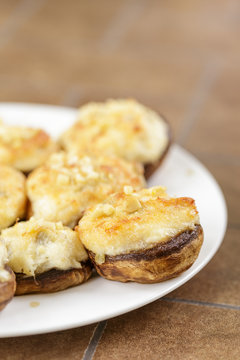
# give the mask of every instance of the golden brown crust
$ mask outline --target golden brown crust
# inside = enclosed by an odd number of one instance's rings
[[[161,155],[159,159],[155,162],[153,163],[149,163],[144,165],[144,176],[147,181],[153,173],[160,167],[166,156],[169,150],[172,143],[172,136],[170,126],[167,120],[162,116],[161,116],[163,120],[164,120],[168,127],[168,142],[167,146],[164,151]]]
[[[93,263],[99,275],[100,275],[107,279],[124,282],[133,281],[141,283],[156,283],[176,277],[191,266],[197,258],[203,241],[203,230],[201,225],[196,225],[194,230],[185,231],[167,242],[159,244],[156,246],[150,249],[114,256],[105,255],[105,260],[103,264],[97,264],[95,261],[95,254],[89,251],[89,256]]]
[[[34,277],[27,277],[22,274],[16,274],[17,287],[15,295],[20,295],[34,293],[47,293],[60,291],[80,284],[87,281],[90,277],[92,272],[92,267],[89,261],[82,263],[82,268],[78,269],[62,270],[53,269],[46,272],[38,275]]]
[[[143,167],[139,164],[115,157],[99,156],[97,157],[79,156],[62,152],[61,153],[53,154],[45,165],[33,171],[27,179],[27,192],[31,207],[28,208],[28,219],[32,214],[35,218],[48,220],[56,222],[60,220],[63,224],[72,228],[77,224],[83,213],[88,207],[99,203],[103,201],[111,194],[122,190],[125,185],[129,185],[138,190],[145,186],[145,180],[143,174]]]
[[[59,147],[50,137],[44,130],[20,126],[11,126],[0,123],[1,132],[0,135],[0,162],[3,164],[9,165],[25,173],[28,173],[37,167],[44,163],[51,153],[58,150]]]
[[[88,154],[100,154],[113,155],[130,160],[134,160],[144,164],[155,163],[164,151],[168,143],[168,134],[169,126],[165,120],[155,112],[132,99],[116,99],[114,100],[108,100],[102,103],[89,103],[80,108],[78,115],[77,122],[61,136],[60,143],[65,150]]]
[[[7,281],[1,282],[0,283],[0,311],[3,310],[6,305],[10,302],[14,295],[16,287],[15,275],[11,269],[7,266],[5,266],[5,269],[10,273],[10,277]]]
[[[90,208],[85,212],[76,229],[85,248],[96,254],[97,263],[103,263],[105,255],[114,256],[121,254],[127,254],[133,251],[148,249],[166,241],[189,229],[194,229],[199,222],[199,216],[193,199],[184,197],[180,198],[170,198],[163,187],[155,187],[146,189],[136,192],[126,186],[123,192],[117,193],[108,198],[104,203]]]

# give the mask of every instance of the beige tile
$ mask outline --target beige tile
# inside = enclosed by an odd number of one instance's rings
[[[65,85],[57,83],[52,83],[45,79],[39,79],[35,81],[26,77],[22,76],[5,76],[0,74],[0,102],[26,102],[54,104],[60,104],[62,100],[62,95],[65,91]]]
[[[87,73],[91,75],[91,66],[97,67],[97,49],[93,47],[98,38],[102,36],[104,32],[118,15],[118,13],[125,5],[127,8],[127,2],[118,0],[113,3],[105,0],[98,4],[95,2],[83,2],[71,0],[67,3],[64,1],[52,0],[54,1],[46,1],[37,13],[35,14],[19,28],[10,41],[0,51],[0,74],[15,76],[21,76],[36,82],[41,81],[62,81],[66,84],[66,88],[73,83],[82,81],[82,76]],[[88,55],[86,52],[86,48],[91,50]]]
[[[165,116],[173,128],[174,137],[176,137],[182,126],[187,111],[197,87],[203,71],[203,67],[201,63],[190,63],[187,67],[185,63],[169,62],[164,59],[162,60],[146,59],[140,62],[134,57],[122,57],[112,54],[107,56],[101,55],[95,59],[89,59],[85,63],[85,71],[80,74],[81,69],[76,73],[75,80],[76,84],[75,89],[76,95],[79,90],[79,101],[77,95],[74,97],[75,103],[74,105],[78,106],[89,101],[102,101],[108,98],[135,98]]]
[[[206,359],[210,360],[225,359],[237,360],[240,356],[239,340],[240,332],[240,317],[237,311],[182,304],[170,303],[163,301],[158,301],[143,308],[109,321],[105,331],[95,353],[94,360],[109,359],[125,359],[146,359],[157,360],[162,358],[166,360],[183,360]]]
[[[170,294],[166,297],[201,301],[208,302],[235,305],[240,306],[240,271],[239,260],[240,244],[239,240],[240,236],[240,228],[238,229],[228,229],[226,236],[222,245],[218,252],[207,266],[191,280]]]
[[[205,58],[209,56],[216,56],[223,55],[237,46],[238,28],[237,21],[234,16],[240,12],[237,0],[227,1],[222,1],[220,6],[218,1],[180,1],[160,2],[156,0],[149,3],[148,7],[132,26],[129,32],[119,46],[121,50],[149,53],[154,53],[156,57],[163,52],[167,53],[172,51],[173,55],[186,58],[190,57],[194,58],[198,57]]]
[[[51,91],[48,101],[62,90],[62,100],[68,97],[67,93],[74,87],[73,102],[69,101],[69,105],[79,105],[87,101],[100,100],[117,97],[129,97],[136,98],[165,116],[173,126],[175,137],[180,130],[185,114],[195,91],[203,70],[202,64],[187,64],[174,62],[170,63],[151,59],[140,62],[134,58],[120,57],[113,54],[108,56],[102,54],[97,57],[93,57],[86,54],[62,61],[62,56],[55,52],[49,53],[39,49],[34,49],[30,54],[20,47],[14,47],[9,45],[1,56],[0,79],[1,77],[1,68],[3,76],[19,77],[20,70],[23,90],[29,81],[36,87],[43,87],[46,83],[46,90],[50,85]],[[39,96],[47,98],[42,90]],[[18,62],[8,61],[13,58],[17,58]],[[0,82],[0,92],[4,85]]]
[[[53,360],[68,359],[80,359],[82,356],[88,344],[95,326],[93,325],[70,330],[48,334],[24,337],[4,339],[0,339],[0,356],[1,360],[44,360],[49,359]]]
[[[62,0],[45,1],[42,7],[30,20],[23,24],[13,39],[13,44],[17,44],[21,43],[24,47],[33,48],[37,47],[44,48],[49,51],[53,51],[60,52],[64,57],[68,57],[70,48],[75,48],[80,51],[91,46],[97,42],[99,38],[103,35],[107,27],[109,27],[114,19],[125,5],[127,1],[116,0],[113,2],[106,0],[99,2],[89,1],[89,2],[73,0],[66,1]]]
[[[87,84],[98,87],[103,86],[118,89],[118,91],[126,91],[133,93],[139,89],[148,94],[154,94],[159,97],[164,93],[171,93],[180,98],[190,95],[194,91],[196,84],[200,77],[204,67],[201,62],[188,64],[173,62],[169,62],[165,59],[161,62],[157,59],[145,59],[139,62],[139,59],[117,54],[108,55],[104,54],[78,53],[73,49],[70,51],[69,56],[65,56],[63,48],[58,50],[53,48],[49,51],[44,47],[31,47],[29,48],[22,46],[21,41],[17,44],[8,44],[4,50],[0,52],[1,73],[14,76],[19,74],[36,81],[40,78],[52,81],[60,81],[64,82],[68,85],[76,85],[83,86]],[[17,62],[12,60],[17,58]]]
[[[22,1],[18,0],[4,0],[6,1],[1,1],[0,6],[0,31],[2,26],[2,29],[11,15],[12,15],[16,8]]]
[[[200,112],[193,127],[191,132],[188,137],[185,144],[188,149],[195,151],[199,151],[204,155],[216,154],[220,156],[232,156],[240,159],[240,125],[239,121],[240,105],[240,93],[239,89],[240,77],[240,66],[232,68],[228,67],[224,68],[222,73],[219,77],[214,86],[206,104]]]

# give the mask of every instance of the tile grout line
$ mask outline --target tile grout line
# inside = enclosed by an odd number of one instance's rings
[[[86,349],[82,358],[82,360],[92,360],[98,345],[104,332],[107,325],[107,321],[103,321],[99,322],[93,332],[92,336]]]
[[[230,223],[232,222],[228,223],[228,229],[238,229],[236,230],[240,229],[240,223]]]
[[[164,300],[168,302],[172,302],[195,305],[200,306],[205,306],[217,308],[235,310],[240,310],[240,306],[227,304],[216,303],[212,303],[201,301],[192,300],[177,298],[173,298],[165,297],[160,300]]]
[[[114,17],[103,35],[101,40],[99,42],[98,48],[100,52],[111,51],[115,50],[122,40],[128,31],[131,25],[134,21],[142,12],[147,4],[146,0],[132,0],[131,2],[127,1],[122,8],[118,13],[118,15]]]
[[[183,118],[183,123],[182,130],[176,140],[180,145],[184,144],[193,127],[196,123],[199,118],[199,114],[202,109],[219,74],[219,62],[209,62],[206,66],[202,73],[196,89],[193,95],[193,98],[184,119]]]
[[[9,42],[21,25],[22,25],[41,8],[46,0],[40,0],[36,1],[28,0],[24,0],[17,6],[16,7],[8,18],[6,22],[1,26],[0,31],[0,48],[2,48]]]

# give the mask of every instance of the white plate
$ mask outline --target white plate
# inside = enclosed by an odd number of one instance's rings
[[[140,307],[162,297],[188,281],[206,265],[216,252],[223,239],[227,221],[227,212],[224,197],[218,185],[212,176],[199,161],[179,146],[174,145],[161,169],[156,172],[149,182],[149,186],[162,184],[167,187],[169,194],[175,196],[192,196],[196,201],[205,235],[205,239],[199,257],[192,267],[177,278],[157,284],[145,285],[133,283],[121,283],[108,281],[98,277],[92,278],[85,284],[58,293],[43,295],[28,295],[15,298],[0,314],[0,337],[29,335],[56,331],[85,325],[116,316]],[[66,128],[73,123],[76,113],[75,109],[43,105],[18,104],[4,103],[0,105],[0,116],[8,123],[42,127],[54,136],[58,135]],[[31,307],[30,302],[39,302],[39,307]]]

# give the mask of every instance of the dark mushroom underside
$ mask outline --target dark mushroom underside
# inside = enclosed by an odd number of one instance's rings
[[[17,273],[16,276],[17,286],[15,295],[20,295],[32,293],[47,293],[60,291],[80,284],[87,281],[91,275],[92,271],[92,267],[89,261],[82,263],[82,268],[78,269],[61,270],[53,269],[38,275],[34,277],[29,277],[22,274]]]
[[[115,256],[105,256],[105,261],[102,265],[95,262],[95,254],[89,250],[89,256],[95,267],[99,275],[111,280],[124,282],[133,281],[141,283],[155,283],[176,277],[191,266],[197,258],[203,241],[203,230],[201,225],[196,225],[194,229],[185,231],[164,243],[161,243],[152,248]]]

